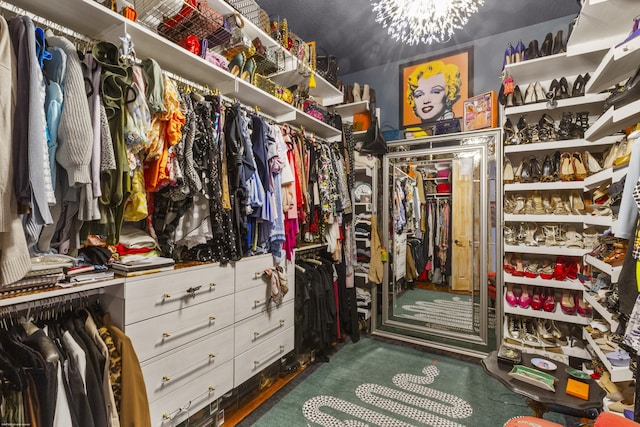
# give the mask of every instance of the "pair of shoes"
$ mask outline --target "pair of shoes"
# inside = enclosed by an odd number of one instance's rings
[[[525,53],[525,60],[529,60],[537,58],[541,56],[539,46],[538,39],[533,39],[535,40],[530,41]]]
[[[541,85],[539,81],[534,83],[530,83],[525,91],[524,104],[527,104],[546,101],[546,94]]]
[[[556,299],[554,290],[543,287],[535,287],[531,299],[531,308],[535,310],[540,310],[542,309],[547,312],[551,312],[555,311],[556,305]]]
[[[640,98],[640,69],[639,67],[635,74],[626,82],[622,91],[615,92],[605,100],[603,107],[604,111],[608,110],[612,105],[615,109],[619,109]]]
[[[507,290],[505,293],[505,299],[508,304],[513,307],[519,306],[522,308],[527,308],[530,304],[530,298],[527,287],[526,285],[521,285],[521,287],[514,290],[513,284],[507,282]]]
[[[580,96],[584,96],[585,92],[585,87],[590,78],[590,74],[586,73],[583,77],[583,75],[578,75],[574,81],[572,91],[571,90],[572,97]]]
[[[569,87],[567,79],[565,77],[561,77],[559,80],[553,79],[551,83],[547,92],[547,98],[549,97],[548,93],[552,93],[554,99],[566,99],[572,97]]]
[[[507,107],[520,106],[524,104],[522,93],[518,85],[516,85],[514,89],[514,92],[507,95],[506,100],[505,107]]]

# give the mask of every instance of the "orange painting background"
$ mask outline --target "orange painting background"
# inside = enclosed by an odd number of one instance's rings
[[[453,106],[453,111],[456,118],[463,118],[463,103],[470,97],[469,88],[470,74],[469,65],[470,51],[465,51],[451,55],[433,58],[426,60],[412,62],[411,65],[401,65],[401,93],[400,97],[401,117],[401,127],[423,124],[421,119],[415,115],[413,109],[409,104],[407,99],[408,81],[408,77],[418,66],[439,60],[447,64],[454,64],[458,66],[461,81],[460,98]]]

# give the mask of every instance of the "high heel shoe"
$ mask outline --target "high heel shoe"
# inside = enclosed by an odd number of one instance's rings
[[[552,33],[548,33],[545,38],[540,48],[540,56],[546,56],[551,55],[551,54],[553,47],[553,35]]]
[[[578,75],[574,81],[573,85],[572,92],[571,91],[573,97],[579,96],[583,96],[584,94],[584,88],[585,84],[584,79],[582,75]]]
[[[541,179],[542,182],[551,182],[555,181],[554,175],[553,164],[549,155],[546,155],[543,161]]]
[[[562,291],[562,296],[560,302],[560,306],[563,313],[571,315],[575,313],[576,309],[575,304],[575,300],[570,290],[564,289]]]
[[[514,276],[519,277],[524,277],[525,274],[523,264],[522,255],[519,253],[517,253],[513,255],[513,260],[515,263],[515,268],[511,274]]]
[[[559,29],[554,39],[553,48],[553,55],[565,52],[565,47],[563,39],[563,31]]]
[[[521,288],[521,292],[519,298],[518,304],[521,308],[525,308],[529,307],[531,300],[531,298],[528,292],[528,290],[527,285],[522,285]]]
[[[228,68],[230,73],[235,76],[239,76],[244,66],[245,61],[245,57],[244,53],[238,53],[229,63]]]
[[[514,140],[516,133],[516,132],[510,119],[511,118],[507,118],[503,126],[504,145],[510,145],[514,144]]]
[[[531,41],[530,41],[525,54],[525,59],[528,60],[534,59],[539,57],[540,55],[538,40],[536,39]]]
[[[521,62],[525,60],[525,56],[526,48],[522,40],[519,40],[514,50],[515,59],[515,63]]]
[[[564,257],[562,256],[557,256],[556,259],[553,276],[553,279],[559,281],[563,281],[566,279],[565,264]]]
[[[503,71],[507,64],[508,65],[512,64],[514,61],[514,49],[511,43],[509,43],[508,46],[505,51],[504,55],[503,66]]]
[[[357,82],[353,84],[353,98],[354,102],[361,102],[362,100],[361,95],[361,91],[359,83],[358,84]]]
[[[585,161],[588,172],[591,175],[599,172],[603,169],[602,168],[599,162],[591,155],[589,151],[585,151],[584,156]]]
[[[561,157],[561,161],[559,175],[560,180],[565,181],[574,181],[574,167],[572,161],[572,156],[568,152],[564,152]]]
[[[541,117],[538,123],[540,132],[540,138],[542,142],[555,141],[557,138],[557,133],[555,129],[555,122],[552,117],[545,113]]]
[[[532,309],[537,310],[538,310],[542,309],[544,302],[543,297],[541,291],[539,287],[535,287],[533,291],[533,294],[531,298],[530,305]]]
[[[246,81],[250,83],[252,83],[255,72],[256,67],[256,63],[255,58],[252,57],[246,60],[241,73],[240,76],[241,79]]]
[[[534,92],[536,100],[536,102],[544,102],[546,99],[545,91],[543,89],[539,81],[536,81],[534,85]]]
[[[592,307],[588,302],[587,303],[579,293],[575,298],[575,303],[576,309],[579,315],[586,317],[591,316],[592,312]]]
[[[564,77],[563,77],[559,80],[560,92],[557,97],[559,99],[566,99],[572,96],[570,91],[569,90],[568,82],[566,78]]]
[[[556,308],[556,304],[555,291],[552,289],[548,289],[546,293],[546,297],[544,299],[543,306],[543,310],[547,312],[554,312]]]
[[[638,69],[632,78],[630,78],[624,86],[623,90],[615,93],[606,99],[603,107],[604,111],[608,110],[612,105],[616,110],[636,100],[640,97],[640,67]]]
[[[524,102],[524,104],[529,104],[533,103],[537,101],[536,97],[535,99],[534,84],[530,83],[525,91]]]
[[[511,163],[509,159],[505,157],[505,162],[503,174],[503,182],[506,184],[514,183],[515,182],[514,171]]]
[[[523,97],[520,89],[518,85],[516,85],[514,89],[513,100],[513,101],[514,106],[520,106],[524,104]]]
[[[505,300],[507,304],[513,307],[517,306],[519,302],[519,299],[513,290],[513,284],[509,283],[507,283],[507,290],[505,293]]]
[[[583,181],[587,177],[587,173],[582,157],[582,153],[578,152],[574,152],[572,156],[572,161],[574,173],[575,180],[579,181]]]

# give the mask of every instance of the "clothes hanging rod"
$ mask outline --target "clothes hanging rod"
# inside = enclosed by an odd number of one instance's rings
[[[0,8],[20,16],[28,16],[33,21],[41,25],[64,34],[75,39],[88,43],[92,41],[92,39],[86,36],[52,21],[7,2],[0,0]]]
[[[33,299],[16,303],[11,300],[15,297],[6,298],[0,301],[3,305],[0,309],[0,316],[16,314],[25,311],[37,310],[44,307],[59,304],[73,302],[79,300],[87,299],[93,296],[105,294],[104,288],[83,289],[71,288],[67,288],[74,291],[72,292],[50,296],[45,296],[39,299]],[[29,296],[34,296],[43,295],[47,293],[31,295]],[[11,303],[12,304],[3,304],[6,302]]]

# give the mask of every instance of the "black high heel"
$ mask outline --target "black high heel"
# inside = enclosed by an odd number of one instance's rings
[[[503,141],[504,145],[510,145],[514,144],[514,138],[516,133],[511,121],[510,118],[507,118],[503,126],[504,137]]]
[[[504,92],[504,82],[499,89],[498,97],[498,101],[501,105],[506,106],[507,97]]]
[[[605,112],[609,107],[613,106],[617,109],[622,107],[636,100],[640,97],[640,67],[633,77],[626,82],[622,91],[615,93],[605,100],[604,106]]]
[[[551,55],[552,50],[553,46],[553,37],[552,33],[548,33],[545,38],[540,48],[540,56],[547,56]]]
[[[523,97],[520,88],[516,84],[514,91],[513,98],[513,102],[515,106],[520,106],[524,104]]]
[[[554,39],[553,52],[554,56],[556,54],[562,53],[566,51],[565,48],[563,40],[563,31],[559,30],[556,35]]]
[[[541,180],[543,182],[551,182],[555,180],[554,175],[554,170],[553,163],[550,156],[546,155],[544,159],[542,167]]]
[[[562,77],[558,83],[559,83],[560,92],[557,96],[557,98],[561,99],[565,99],[571,97],[571,93],[569,92],[568,83],[565,77]]]
[[[574,81],[572,91],[572,96],[574,97],[579,96],[583,96],[584,94],[584,85],[585,85],[583,76],[582,75],[578,75]]]
[[[524,115],[522,115],[519,119],[517,125],[517,129],[518,129],[517,133],[520,145],[521,144],[526,144],[531,143],[530,137],[528,133],[528,124],[526,120]]]
[[[528,60],[537,58],[540,56],[540,52],[537,38],[536,40],[532,40],[529,44],[525,54],[525,59]]]

